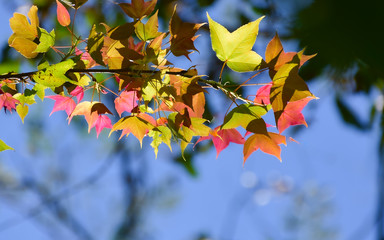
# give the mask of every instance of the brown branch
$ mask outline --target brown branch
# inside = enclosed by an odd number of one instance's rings
[[[104,73],[117,74],[124,73],[143,74],[153,74],[161,71],[157,70],[138,70],[126,68],[121,68],[123,69],[71,69],[66,72],[69,73]],[[2,75],[0,75],[0,80],[7,79],[21,79],[26,77],[30,77],[39,72],[40,71],[31,71],[33,72],[17,73],[9,73]],[[190,75],[185,74],[187,73],[186,69],[181,71],[174,72],[170,71],[165,72],[165,74],[174,75],[180,75],[186,77],[194,77]]]

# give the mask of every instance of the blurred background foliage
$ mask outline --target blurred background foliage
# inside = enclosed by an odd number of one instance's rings
[[[378,240],[384,240],[383,226],[384,200],[383,184],[384,130],[384,115],[382,114],[384,105],[384,76],[383,17],[384,1],[330,0],[240,0],[236,9],[226,9],[222,14],[223,21],[232,23],[229,29],[234,29],[247,22],[254,20],[256,16],[267,15],[267,23],[260,29],[260,36],[266,44],[274,35],[276,31],[285,42],[295,46],[306,47],[306,53],[310,54],[317,53],[317,56],[302,68],[301,75],[306,81],[330,81],[334,87],[329,90],[336,92],[334,101],[344,122],[349,125],[362,131],[369,131],[373,125],[378,124],[382,136],[378,146],[379,163],[378,176],[379,189],[376,222]],[[9,204],[20,204],[13,200],[18,194],[23,195],[26,189],[36,195],[40,205],[35,209],[27,211],[27,218],[38,216],[37,220],[47,225],[45,218],[50,216],[39,215],[43,208],[60,224],[64,225],[79,239],[101,239],[92,235],[80,221],[71,214],[72,209],[62,201],[79,190],[96,183],[113,161],[119,162],[121,188],[124,201],[124,213],[115,224],[113,239],[157,239],[154,235],[142,233],[143,211],[156,201],[175,202],[177,197],[170,190],[174,184],[173,177],[167,177],[153,187],[147,182],[146,166],[137,156],[137,144],[122,142],[105,145],[103,150],[108,153],[103,155],[106,160],[88,177],[78,183],[71,182],[71,167],[64,166],[60,151],[68,158],[68,148],[56,149],[50,143],[59,136],[48,136],[52,132],[45,127],[49,123],[41,115],[35,114],[26,122],[28,130],[27,139],[29,152],[37,158],[47,155],[57,161],[41,164],[49,169],[46,174],[55,176],[55,181],[49,176],[22,171],[12,176],[3,171],[2,180]],[[304,187],[287,190],[291,197],[295,214],[288,214],[286,221],[289,231],[294,232],[284,237],[284,239],[336,239],[336,229],[321,225],[326,215],[332,211],[328,199],[321,194],[322,190],[316,186]],[[94,23],[107,22],[111,27],[127,21],[127,16],[110,0],[90,0],[87,4],[81,7],[76,17],[76,28],[81,35],[87,36],[90,26]],[[224,0],[158,0],[159,17],[164,29],[167,25],[176,3],[184,21],[197,22],[205,22],[205,11],[211,9],[226,5]],[[55,11],[56,4],[54,0],[4,1],[3,6],[10,9],[16,9],[27,4],[34,4],[38,6],[42,24],[49,29],[55,27],[58,42],[64,42],[67,35],[66,29],[58,27]],[[2,48],[0,72],[17,71],[30,68],[29,63],[21,62],[21,57],[5,44]],[[198,177],[198,171],[194,166],[193,159],[209,149],[209,145],[195,147],[194,152],[187,152],[185,161],[177,154],[170,155],[174,162],[178,163],[192,176]],[[206,74],[217,80],[221,65],[214,55],[206,59],[207,70]],[[349,103],[348,98],[352,95],[364,95],[369,101],[369,106],[356,106]],[[252,185],[248,184],[253,192],[260,190],[264,191],[285,192],[273,184]],[[226,71],[223,76],[225,81],[236,84],[236,75]],[[80,142],[87,138],[82,122],[78,122],[78,130],[83,134],[80,138]],[[210,105],[206,112],[213,117],[219,110]],[[201,232],[194,239],[209,239],[210,233]],[[369,116],[362,115],[360,108],[369,109]],[[278,237],[266,234],[266,239],[283,239]],[[15,223],[7,223],[0,226],[0,230]],[[229,231],[222,239],[232,239]],[[60,187],[56,187],[59,182],[67,182]],[[206,25],[201,31],[209,30]],[[70,188],[62,186],[75,186]]]

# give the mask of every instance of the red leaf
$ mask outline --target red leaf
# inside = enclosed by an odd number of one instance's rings
[[[62,3],[58,0],[56,0],[57,6],[57,17],[59,24],[65,27],[69,25],[71,21],[70,18],[69,12],[68,11]]]
[[[114,102],[115,104],[115,108],[119,115],[120,116],[124,111],[131,112],[134,107],[138,106],[137,101],[140,99],[138,99],[136,91],[123,91],[120,95],[120,96],[116,98]]]
[[[288,103],[283,112],[279,118],[278,123],[278,129],[280,133],[281,133],[290,126],[304,124],[307,128],[307,124],[302,113],[301,112],[308,102],[314,98],[305,98],[300,100]]]
[[[76,97],[77,99],[78,104],[83,98],[84,94],[84,89],[82,87],[78,86],[75,89],[70,92],[71,95]]]
[[[76,47],[75,50],[75,54],[77,55],[81,55],[81,60],[83,60],[88,61],[87,68],[91,68],[98,65],[96,62],[90,55],[87,51],[84,52],[80,50]]]
[[[55,96],[46,96],[46,98],[49,98],[54,100],[55,102],[52,112],[51,111],[50,116],[56,111],[65,110],[68,116],[70,116],[74,109],[75,109],[76,105],[75,101],[70,97],[58,95],[53,95]]]
[[[214,131],[211,131],[210,135],[206,137],[200,137],[196,143],[195,145],[201,141],[211,139],[216,149],[217,153],[216,158],[217,158],[221,151],[227,147],[228,147],[229,143],[231,142],[239,144],[244,144],[245,140],[239,132],[235,129],[224,129],[217,131],[220,127],[216,127]]]
[[[100,133],[104,128],[108,128],[111,129],[112,127],[111,120],[107,115],[103,114],[98,114],[95,112],[92,113],[93,117],[91,118],[95,118],[89,130],[95,127],[97,134],[97,139]]]
[[[269,83],[258,89],[256,96],[254,100],[255,103],[267,105],[270,104],[270,90],[272,86],[272,83]]]
[[[9,109],[7,110],[11,112],[13,111],[11,110],[16,108],[16,103],[20,104],[20,101],[14,98],[13,97],[10,93],[5,93],[0,95],[0,109],[4,107],[4,108]]]

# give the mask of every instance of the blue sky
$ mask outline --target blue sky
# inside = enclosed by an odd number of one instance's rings
[[[169,150],[161,147],[158,159],[154,160],[154,155],[152,151],[137,152],[147,157],[145,161],[149,167],[148,180],[154,184],[169,178],[176,179],[176,187],[165,202],[150,207],[146,219],[146,231],[154,231],[156,239],[189,239],[197,233],[204,232],[211,234],[212,239],[220,239],[226,232],[232,209],[239,209],[238,221],[233,234],[233,240],[264,239],[269,235],[273,239],[281,239],[284,235],[284,217],[290,214],[293,193],[279,195],[271,190],[270,182],[280,178],[287,179],[297,191],[315,186],[324,190],[333,207],[326,221],[338,231],[337,239],[346,240],[363,226],[364,222],[373,221],[375,211],[378,128],[363,133],[345,125],[335,108],[333,86],[325,79],[321,79],[310,86],[314,94],[321,99],[309,103],[304,111],[309,127],[301,131],[295,138],[301,144],[289,143],[287,147],[283,147],[281,163],[274,157],[258,152],[252,154],[243,168],[242,163],[242,148],[236,144],[223,151],[217,160],[215,150],[200,155],[196,163],[199,174],[199,178],[192,178],[169,161]],[[31,169],[38,175],[40,167],[48,167],[50,163],[45,162],[50,159],[56,164],[67,160],[65,156],[58,156],[58,153],[66,153],[66,147],[76,149],[70,155],[71,183],[91,173],[107,156],[102,151],[109,148],[114,140],[104,133],[96,140],[94,131],[90,137],[75,134],[79,130],[73,125],[67,125],[64,114],[56,113],[48,117],[53,105],[51,101],[45,100],[44,105],[31,107],[31,115],[26,117],[41,116],[47,118],[46,128],[53,133],[46,141],[59,140],[63,147],[54,150],[43,160],[30,158],[26,145],[26,135],[23,131],[23,126],[16,113],[10,114],[0,113],[0,137],[17,150],[3,152],[0,156],[0,165],[17,175],[18,168]],[[96,219],[88,223],[90,228],[99,230],[102,236],[108,236],[111,230],[103,226],[101,221],[107,209],[112,223],[118,219],[121,194],[117,175],[119,170],[116,163],[97,184],[69,199],[68,204],[81,207],[78,214],[81,219]],[[23,222],[7,230],[0,232],[0,239],[23,239],[51,239],[33,220]],[[22,219],[27,206],[33,206],[39,202],[34,198],[28,196],[26,204],[14,205],[6,201],[0,201],[0,223],[9,219]],[[0,41],[5,42],[11,33],[7,22],[14,10],[0,8],[0,21],[3,25]],[[352,96],[347,99],[351,105],[360,106],[358,110],[365,114],[370,109],[364,108],[376,97]],[[253,188],[245,188],[240,180],[247,176],[251,181],[257,179],[258,184],[253,184]],[[210,14],[214,19],[225,25],[227,21],[220,21],[220,11]],[[374,239],[373,228],[368,228],[370,234],[364,235],[364,240]],[[89,201],[89,197],[98,194],[105,196],[97,201]],[[194,56],[204,67],[204,53]],[[208,44],[203,37],[196,43],[203,48]],[[130,137],[127,143],[137,146],[137,141]],[[63,231],[64,236],[72,236],[67,232]],[[87,147],[79,148],[82,143]],[[18,210],[17,206],[25,206]]]

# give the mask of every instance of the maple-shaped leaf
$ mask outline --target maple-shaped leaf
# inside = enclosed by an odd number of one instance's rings
[[[56,0],[57,6],[57,19],[60,24],[60,25],[65,27],[69,25],[71,21],[70,18],[69,12],[68,11],[62,3],[58,0]]]
[[[277,33],[276,34],[272,40],[268,43],[265,54],[265,60],[270,70],[269,73],[271,78],[273,78],[277,71],[285,64],[293,60],[293,59],[298,53],[294,52],[285,52],[279,37]],[[300,55],[301,55],[299,64],[299,68],[307,61],[315,56],[316,56],[316,54],[310,55],[304,55],[303,52],[304,50],[299,53]]]
[[[10,20],[10,26],[13,32],[8,41],[9,46],[12,47],[25,57],[28,58],[34,58],[39,54],[35,50],[38,44],[34,42],[37,37],[38,39],[38,31],[39,21],[37,13],[38,8],[36,6],[32,6],[28,12],[28,16],[30,20],[29,24],[27,17],[19,13],[14,13],[12,18]]]
[[[53,29],[49,34],[45,29],[41,28],[39,28],[39,39],[40,43],[39,43],[34,51],[34,52],[43,53],[47,52],[54,44],[55,42],[55,33]]]
[[[14,150],[12,147],[8,146],[5,142],[0,139],[0,152],[7,150]]]
[[[69,59],[62,62],[52,65],[48,67],[44,70],[39,71],[33,75],[33,80],[38,83],[46,87],[54,88],[62,85],[66,82],[68,82],[72,80],[65,76],[65,73],[74,66],[75,66],[75,62],[71,59]]]
[[[301,114],[302,109],[306,106],[309,101],[313,99],[314,98],[304,98],[302,99],[297,101],[291,102],[288,103],[280,117],[278,121],[278,129],[280,133],[281,133],[290,126],[297,125],[305,125],[307,128],[307,124],[302,113]]]
[[[12,109],[16,109],[16,104],[19,104],[20,102],[20,101],[16,99],[9,93],[5,93],[0,95],[0,109],[4,107],[4,109],[6,109],[11,112],[12,112]]]
[[[220,127],[218,127],[211,131],[209,136],[201,137],[198,140],[195,144],[195,145],[201,141],[211,139],[215,147],[217,153],[216,157],[217,159],[221,151],[228,147],[229,143],[231,142],[239,144],[244,144],[245,140],[241,134],[235,129],[223,129],[219,130]]]
[[[170,129],[168,127],[164,126],[158,126],[149,131],[148,136],[153,138],[151,145],[154,149],[155,155],[157,159],[158,149],[158,148],[161,143],[165,143],[169,148],[172,151],[171,143],[172,133]]]
[[[89,54],[96,63],[104,66],[105,64],[103,60],[102,51],[101,51],[103,47],[104,43],[104,37],[103,33],[98,33],[96,30],[96,25],[94,24],[91,29],[88,39],[87,45],[87,49]]]
[[[150,17],[146,23],[145,24],[140,21],[135,24],[135,31],[136,35],[139,39],[143,41],[147,41],[153,39],[157,37],[162,34],[159,32],[158,31],[158,11],[156,11],[156,13]]]
[[[105,128],[107,128],[111,129],[112,127],[111,119],[106,115],[104,114],[98,114],[95,112],[91,114],[93,119],[92,122],[93,122],[91,126],[89,127],[89,131],[94,127],[95,127],[97,135],[97,139],[102,130]]]
[[[197,50],[194,45],[194,41],[199,37],[195,35],[198,29],[206,23],[198,24],[184,22],[181,20],[176,11],[176,6],[175,6],[173,14],[170,21],[169,26],[171,36],[170,41],[171,46],[170,49],[174,56],[180,56],[184,55],[186,57],[190,60],[189,55],[193,50]]]
[[[272,85],[272,83],[268,83],[270,84],[267,84],[258,89],[256,96],[254,100],[255,103],[267,105],[270,104],[270,92]]]
[[[64,110],[67,114],[69,117],[77,105],[76,104],[72,97],[70,97],[59,95],[56,95],[52,96],[47,96],[44,98],[48,98],[54,100],[55,102],[52,112],[51,111],[50,116],[55,112],[57,111]]]
[[[248,104],[243,104],[233,109],[228,113],[224,119],[224,122],[220,129],[231,129],[239,127],[237,126],[241,126],[245,129],[247,129],[248,124],[252,121],[257,119],[261,119],[261,116],[265,115],[268,111],[268,108],[263,106],[259,106]]]
[[[307,85],[303,79],[298,75],[300,56],[296,56],[292,62],[284,64],[276,73],[273,79],[273,84],[271,88],[270,97],[270,101],[274,112],[276,124],[284,111],[288,103],[289,102],[293,102],[309,97],[316,98],[309,90]]]
[[[211,19],[207,12],[213,51],[214,50],[216,53],[217,57],[228,65],[228,67],[237,72],[243,72],[254,71],[259,69],[263,61],[262,57],[254,51],[252,49],[257,37],[259,28],[259,24],[263,17],[261,17],[254,21],[242,26],[233,32],[231,33],[224,27]]]
[[[28,113],[29,109],[28,105],[30,105],[36,103],[35,98],[34,100],[35,94],[31,94],[32,91],[26,89],[24,94],[18,93],[13,96],[15,99],[19,100],[19,104],[16,107],[16,111],[20,117],[23,123],[24,123],[24,119]]]
[[[139,117],[135,116],[129,116],[121,119],[113,125],[110,135],[111,135],[111,133],[117,130],[122,130],[122,135],[121,133],[120,140],[124,135],[128,136],[131,132],[140,142],[141,147],[142,145],[142,140],[149,130],[150,130],[154,127],[151,124]]]
[[[264,152],[272,155],[276,157],[281,161],[281,149],[279,144],[286,144],[285,137],[279,134],[268,132],[266,128],[266,125],[263,119],[256,119],[249,123],[247,130],[253,133],[249,138],[245,141],[243,151],[244,159],[243,164],[253,152],[259,149]]]
[[[137,92],[135,91],[123,91],[114,101],[116,110],[120,117],[124,111],[130,112],[137,106],[138,106],[137,102],[139,99],[137,96]]]
[[[84,93],[84,88],[80,86],[75,86],[77,87],[70,92],[71,95],[76,97],[77,99],[78,104],[83,99]]]
[[[150,15],[153,12],[157,2],[157,0],[153,0],[145,2],[144,0],[132,0],[131,4],[127,3],[120,3],[118,4],[126,14],[130,17],[134,19],[141,19],[142,17]]]
[[[81,58],[80,59],[87,62],[86,66],[87,70],[89,68],[91,68],[98,65],[97,64],[96,62],[90,55],[87,51],[84,51],[84,52],[80,50],[76,47],[75,50],[75,54],[77,55],[81,55]]]

